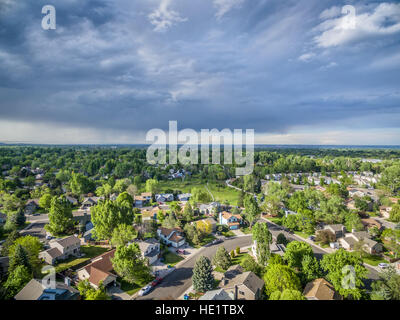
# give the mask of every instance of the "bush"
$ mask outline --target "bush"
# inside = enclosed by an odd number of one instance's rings
[[[239,255],[240,253],[240,247],[237,247],[236,250],[236,254]]]
[[[328,244],[335,241],[336,239],[335,235],[332,232],[328,230],[322,230],[318,232],[316,236],[316,241],[321,243],[322,244]]]

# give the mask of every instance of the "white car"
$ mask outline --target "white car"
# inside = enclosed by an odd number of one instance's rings
[[[382,269],[386,269],[389,265],[386,263],[379,263],[378,266]]]
[[[151,288],[152,288],[151,285],[149,285],[145,287],[140,290],[138,294],[140,295],[138,296],[143,296],[150,292]]]

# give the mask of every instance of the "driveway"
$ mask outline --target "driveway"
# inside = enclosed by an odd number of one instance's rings
[[[35,223],[31,223],[28,227],[21,231],[20,232],[21,235],[24,236],[30,235],[39,238],[39,240],[46,242],[44,241],[46,241],[45,236],[46,238],[46,231],[44,230],[44,226],[47,224],[43,222],[33,222]]]
[[[192,271],[195,263],[198,258],[203,255],[211,259],[215,254],[218,247],[222,245],[230,252],[238,247],[249,247],[252,243],[252,237],[250,234],[249,236],[237,237],[226,240],[221,244],[207,247],[203,247],[186,259],[176,265],[176,270],[167,275],[161,284],[151,291],[148,295],[141,297],[137,297],[136,300],[177,300],[185,291],[189,289],[192,284]]]

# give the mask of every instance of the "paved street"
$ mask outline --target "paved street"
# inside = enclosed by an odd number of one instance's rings
[[[178,264],[176,270],[166,276],[162,283],[147,295],[143,297],[137,297],[136,300],[163,300],[178,299],[192,284],[191,278],[192,276],[192,270],[197,259],[199,256],[203,255],[211,259],[214,256],[217,249],[222,244],[229,252],[237,247],[249,247],[252,243],[252,235],[248,236],[238,237],[232,239],[226,240],[221,244],[203,248],[198,251],[197,254],[193,255],[187,259]]]
[[[36,222],[32,223],[25,229],[19,232],[23,236],[29,235],[34,236],[38,238],[42,241],[45,241],[46,233],[45,229],[44,231],[44,226],[47,224],[43,222]]]

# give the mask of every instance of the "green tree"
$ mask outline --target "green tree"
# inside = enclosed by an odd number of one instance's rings
[[[272,241],[272,236],[270,232],[266,223],[260,223],[258,222],[254,225],[253,230],[253,234],[252,232],[253,239],[256,243],[256,251],[258,263],[262,265],[262,266],[266,266],[270,257],[271,254],[270,249],[270,245]]]
[[[114,229],[112,234],[111,243],[115,246],[123,246],[127,244],[135,238],[137,234],[135,230],[131,225],[121,224]]]
[[[0,252],[0,256],[9,256],[9,250],[13,245],[14,243],[20,236],[19,232],[16,230],[14,230],[8,234],[7,238],[3,244]]]
[[[294,271],[289,267],[284,265],[278,264],[270,264],[268,267],[266,272],[263,277],[265,284],[265,290],[267,295],[270,296],[273,292],[278,291],[282,292],[286,289],[297,290],[301,290],[300,280]]]
[[[192,221],[194,216],[193,208],[192,207],[190,203],[191,202],[187,202],[184,208],[183,213],[183,218],[188,222]]]
[[[213,269],[212,268],[211,262],[206,256],[201,256],[196,262],[193,271],[192,281],[194,290],[198,292],[205,292],[213,289],[214,285],[214,278],[212,274]]]
[[[93,288],[90,284],[88,280],[79,281],[77,287],[81,296],[86,300],[109,300],[111,299],[107,294],[104,286],[102,282],[99,283],[99,286],[97,290]]]
[[[51,201],[51,204],[48,217],[49,217],[49,223],[45,227],[47,231],[54,235],[60,235],[66,233],[72,229],[74,224],[73,219],[72,210],[68,202],[64,196],[58,198],[54,196]]]
[[[363,279],[367,278],[368,270],[363,265],[363,261],[350,252],[344,250],[344,249],[340,249],[331,254],[325,254],[321,262],[321,267],[327,274],[326,278],[332,283],[336,291],[344,297],[348,297],[350,296],[354,299],[360,299],[362,295]],[[354,274],[350,269],[354,268]]]
[[[146,187],[145,185],[146,192],[150,192],[150,193],[154,194],[158,193],[160,188],[159,183],[156,179],[150,179],[146,180]]]
[[[303,256],[301,263],[302,275],[302,276],[304,283],[309,282],[322,276],[322,274],[320,266],[318,261],[315,257],[308,255]]]
[[[227,270],[231,264],[231,258],[224,246],[220,246],[217,250],[215,255],[212,260],[213,265],[223,270]]]
[[[93,192],[95,188],[95,183],[90,179],[82,174],[78,173],[72,173],[69,181],[69,185],[71,192],[77,196],[91,192]]]
[[[26,236],[20,237],[15,240],[13,244],[9,249],[10,263],[11,261],[15,255],[18,247],[20,246],[23,248],[27,255],[29,260],[29,264],[30,264],[32,268],[36,268],[40,265],[40,261],[38,257],[39,254],[43,247],[43,246],[39,239],[38,238],[33,236],[28,235]]]
[[[143,258],[139,247],[136,243],[134,243],[127,246],[118,246],[115,252],[114,256],[115,257],[111,259],[113,267],[116,273],[129,283],[140,283],[145,282],[151,280],[150,267],[148,266],[148,262],[146,258]]]
[[[371,296],[371,300],[400,300],[400,275],[398,274],[393,266],[390,266],[380,274],[380,280],[373,282],[372,287],[373,290]]]
[[[92,207],[91,212],[91,219],[94,226],[94,231],[96,239],[111,239],[114,230],[117,226],[121,224],[132,225],[133,221],[133,210],[127,208],[126,206],[118,204],[118,201],[104,200],[106,201],[100,201],[97,205]]]
[[[244,198],[245,213],[246,211],[245,219],[249,222],[250,228],[251,229],[253,225],[254,221],[255,221],[259,218],[261,211],[259,207],[255,198],[251,195],[246,195],[245,200]]]
[[[312,248],[309,243],[297,241],[292,241],[287,245],[284,256],[284,260],[288,263],[289,267],[294,267],[300,269],[302,265],[302,261],[304,257],[308,255],[308,256],[313,257],[313,252]]]
[[[10,258],[9,268],[9,272],[11,272],[17,268],[15,267],[22,266],[26,267],[29,272],[32,272],[32,267],[29,261],[28,254],[24,248],[19,244],[16,244],[15,249],[13,249],[13,252]]]
[[[32,274],[31,273],[26,266],[22,265],[20,265],[15,267],[15,269],[10,272],[8,276],[7,280],[4,284],[4,286],[6,290],[6,298],[9,299],[13,298],[32,278]]]
[[[397,223],[400,222],[400,204],[395,204],[392,206],[392,210],[390,212],[389,220]]]
[[[381,178],[380,183],[388,189],[393,193],[396,193],[397,191],[400,187],[400,164],[396,164],[394,165],[389,167],[384,170]]]
[[[39,206],[44,209],[46,210],[50,209],[52,197],[51,194],[47,193],[45,193],[39,200]]]
[[[261,276],[262,275],[263,267],[255,261],[255,260],[252,256],[248,255],[246,255],[239,264],[242,266],[245,271],[250,271],[254,273],[259,276]]]
[[[192,203],[207,203],[212,201],[212,197],[211,196],[205,188],[198,188],[196,187],[191,189],[191,195],[192,193],[191,199],[190,199]]]
[[[269,300],[306,300],[306,299],[302,294],[301,292],[297,290],[286,289],[282,291],[284,292],[278,291],[276,291],[271,294]]]

